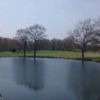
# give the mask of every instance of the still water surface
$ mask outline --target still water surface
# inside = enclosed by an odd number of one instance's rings
[[[6,99],[9,100],[100,100],[100,63],[91,62],[87,62],[81,63],[83,62],[75,60],[55,59],[37,58],[35,62],[33,58],[25,58],[27,59],[21,58],[1,58],[0,63],[0,92],[3,96],[4,100]]]

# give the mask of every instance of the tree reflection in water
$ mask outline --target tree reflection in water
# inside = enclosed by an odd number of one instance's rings
[[[69,70],[67,74],[67,76],[69,76],[67,80],[67,87],[68,91],[72,91],[74,99],[75,98],[77,98],[77,100],[99,100],[100,98],[100,78],[99,67],[95,66],[95,63],[91,65],[89,62],[84,62],[80,63],[82,62],[78,63],[80,62],[76,63],[78,62],[73,62],[69,68]]]
[[[42,60],[38,59],[34,60],[30,58],[29,59],[27,58],[23,59],[25,58],[21,59],[14,59],[14,64],[15,64],[19,65],[16,67],[15,65],[14,69],[14,73],[15,77],[14,77],[17,84],[23,85],[29,88],[29,89],[33,89],[35,91],[42,90],[44,87],[44,71],[45,73],[44,69],[44,65]]]

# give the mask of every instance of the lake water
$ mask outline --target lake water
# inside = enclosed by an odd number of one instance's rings
[[[25,58],[27,59],[21,58],[1,58],[0,61],[0,92],[5,100],[100,100],[100,63],[90,62],[86,62],[82,63],[81,61],[73,60],[59,59],[55,59],[37,58],[34,62],[34,59],[32,58]]]

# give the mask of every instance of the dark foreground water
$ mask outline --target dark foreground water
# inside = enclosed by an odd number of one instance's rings
[[[100,63],[90,62],[86,62],[82,63],[81,61],[68,60],[60,59],[51,59],[41,58],[37,58],[35,62],[33,58],[25,58],[27,59],[19,58],[1,58],[0,63],[0,92],[3,96],[4,100],[100,100]]]

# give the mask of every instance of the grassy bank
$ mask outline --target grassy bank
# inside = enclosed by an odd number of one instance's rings
[[[81,59],[81,52],[77,52],[67,51],[50,51],[44,50],[40,50],[38,51],[37,52],[37,57],[43,57],[54,58],[58,58],[73,59]],[[93,61],[100,62],[100,53],[98,52],[85,52],[85,60]],[[18,51],[16,52],[2,52],[0,53],[0,57],[22,57],[23,55],[23,51]],[[33,57],[34,52],[32,50],[31,52],[27,52],[26,55],[28,57]]]

